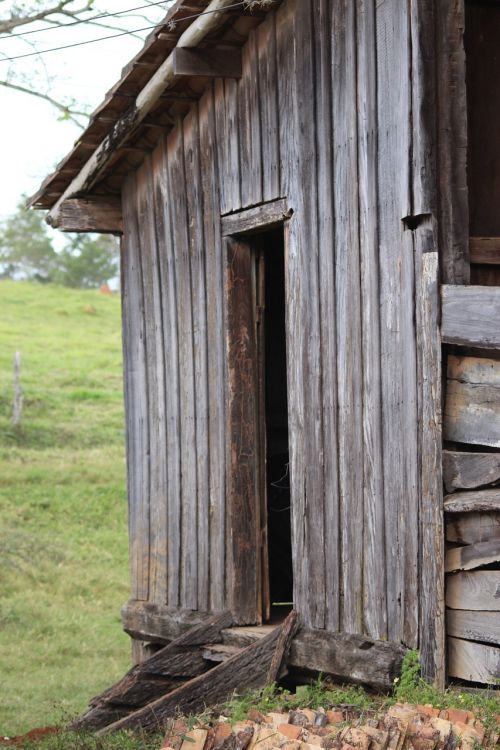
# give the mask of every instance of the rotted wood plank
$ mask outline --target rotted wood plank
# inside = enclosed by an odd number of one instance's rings
[[[102,730],[97,734],[104,734],[110,732],[139,726],[146,730],[155,729],[164,726],[167,720],[176,713],[192,714],[197,712],[205,706],[218,703],[230,696],[234,690],[241,690],[243,686],[248,690],[263,687],[266,683],[269,668],[280,636],[281,628],[276,628],[271,633],[215,667],[206,674],[200,675],[179,688]]]
[[[453,609],[496,611],[500,611],[500,570],[489,570],[485,571],[461,572],[447,575],[446,592],[446,605]]]
[[[341,633],[332,633],[322,630],[303,629],[298,633],[292,644],[288,661],[290,667],[316,671],[334,676],[340,680],[370,685],[381,690],[391,689],[394,684],[394,679],[400,675],[405,648],[396,644],[383,641],[378,641],[358,635]]]
[[[61,204],[57,218],[57,228],[67,232],[90,232],[107,233],[121,235],[123,231],[122,205],[119,197],[99,196],[95,197],[67,199]]]
[[[446,540],[464,544],[472,544],[495,540],[500,540],[500,511],[496,512],[477,512],[459,513],[448,516],[446,524]]]
[[[480,542],[466,546],[449,549],[446,553],[445,560],[445,572],[449,572],[463,570],[470,570],[500,561],[500,540],[492,540],[484,542]]]
[[[500,362],[492,359],[473,357],[458,357],[450,355],[448,358],[446,402],[444,420],[444,439],[458,442],[500,447]]]
[[[202,625],[209,616],[206,612],[200,612],[173,607],[169,607],[145,601],[132,600],[123,605],[121,612],[123,629],[134,638],[162,643],[166,643],[179,637],[195,625]]]
[[[497,684],[500,677],[500,648],[451,637],[447,638],[448,646],[448,674],[453,677],[484,684]]]
[[[442,285],[441,289],[442,307],[442,326],[441,330],[443,342],[474,347],[499,349],[500,345],[500,328],[498,324],[500,317],[500,287],[482,286],[462,286]]]
[[[465,492],[458,492],[448,495],[444,499],[444,508],[446,512],[451,513],[477,512],[481,511],[488,512],[500,511],[500,489],[492,489],[488,490],[482,490]]]
[[[252,208],[242,210],[222,217],[222,231],[224,235],[235,235],[248,233],[258,230],[262,231],[274,228],[292,215],[287,206],[287,200],[280,198]]]
[[[184,48],[176,47],[173,51],[173,70],[175,76],[192,76],[230,78],[241,78],[242,72],[241,49],[233,47],[200,49],[194,48]]]
[[[179,687],[179,680],[186,681],[206,671],[208,667],[203,654],[204,643],[216,643],[222,640],[221,630],[232,624],[232,614],[225,612],[206,618],[202,623],[191,628],[184,634],[146,660],[135,666],[119,681],[109,689],[92,699],[89,710],[72,723],[73,729],[100,729],[116,720],[115,711],[124,708],[130,712],[149,703],[168,692]]]
[[[473,611],[448,609],[446,615],[446,629],[447,635],[467,640],[478,641],[500,645],[500,617],[497,612],[483,611]]]
[[[448,451],[443,451],[443,477],[447,491],[452,492],[458,489],[469,489],[484,486],[500,480],[500,453],[483,453]]]

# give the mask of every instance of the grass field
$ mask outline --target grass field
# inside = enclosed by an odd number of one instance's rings
[[[130,662],[128,637],[121,632],[119,608],[128,597],[128,574],[119,296],[109,297],[94,291],[80,291],[25,282],[0,281],[0,654],[2,678],[0,682],[0,734],[19,734],[37,726],[49,725],[84,708],[89,698],[123,674]],[[24,400],[21,429],[16,433],[11,426],[12,396],[12,364],[15,351],[21,351]]]

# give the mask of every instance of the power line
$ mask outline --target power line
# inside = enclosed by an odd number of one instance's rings
[[[4,57],[0,59],[0,63],[5,62],[11,62],[20,59],[28,58],[34,56],[40,56],[49,53],[82,46],[123,36],[138,33],[159,27],[158,24],[149,26],[138,29],[121,32],[114,34],[66,45],[9,57]],[[247,4],[248,0],[239,0],[239,2],[220,8],[183,17],[178,20],[182,21],[194,19],[209,14],[224,12],[228,10],[243,6]],[[177,23],[173,20],[173,29]]]
[[[82,18],[69,22],[47,27],[43,29],[29,30],[24,32],[14,33],[6,33],[0,36],[0,41],[11,38],[17,38],[39,33],[44,33],[49,31],[72,27],[84,23],[90,23],[104,18],[115,17],[122,15],[149,8],[153,6],[160,6],[172,2],[172,0],[162,0],[159,2],[153,2],[113,13],[102,13],[98,15],[87,18]],[[41,19],[37,22],[43,23],[47,23],[46,19]]]

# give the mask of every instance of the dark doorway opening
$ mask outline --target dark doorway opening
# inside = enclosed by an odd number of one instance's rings
[[[286,340],[285,244],[283,228],[261,233],[255,237],[257,272],[257,290],[258,320],[260,324],[258,352],[260,393],[261,451],[261,461],[263,468],[261,479],[262,509],[262,522],[267,525],[267,547],[264,551],[263,569],[264,619],[279,617],[291,609],[293,601],[293,587],[288,421]]]

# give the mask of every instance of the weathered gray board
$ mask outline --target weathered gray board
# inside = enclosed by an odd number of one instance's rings
[[[481,348],[500,349],[500,328],[498,324],[500,317],[500,288],[485,286],[460,286],[442,285],[442,338],[445,343],[449,343]]]
[[[448,674],[453,677],[457,677],[469,681],[486,684],[496,685],[500,677],[500,648],[492,646],[452,637],[448,637]]]
[[[460,357],[448,355],[446,401],[444,416],[444,438],[454,442],[500,447],[500,362],[492,359],[475,357]]]
[[[486,453],[443,451],[443,477],[447,491],[452,492],[458,489],[468,489],[490,484],[500,480],[500,453]]]
[[[437,432],[424,435],[419,410],[424,404],[438,417],[438,409],[417,386],[417,369],[425,361],[417,356],[415,292],[435,291],[435,281],[420,257],[437,249],[432,227],[413,233],[403,221],[417,206],[419,214],[431,210],[429,145],[413,139],[412,107],[425,117],[425,88],[413,90],[412,34],[417,48],[426,41],[420,3],[410,18],[408,4],[393,0],[381,4],[369,1],[286,0],[252,33],[243,51],[241,80],[216,79],[136,173],[130,175],[124,189],[124,324],[132,575],[134,599],[202,611],[227,606],[226,507],[226,408],[224,258],[220,217],[259,203],[286,198],[286,206],[294,211],[286,230],[287,317],[295,603],[305,626],[371,635],[416,647],[429,636],[430,599],[419,609],[421,580],[437,580],[431,571],[418,571],[418,525],[439,537],[441,508],[435,486],[425,487],[425,506],[420,507],[420,483],[430,463],[438,471]],[[419,333],[427,367],[436,357],[437,307],[432,300],[417,313],[429,329]],[[436,383],[426,382],[430,393],[436,393]]]

